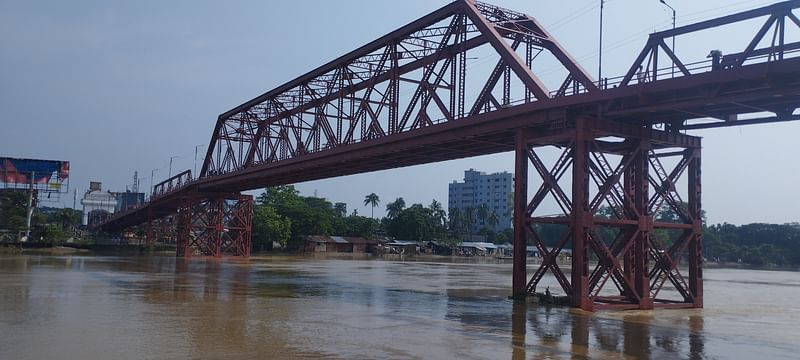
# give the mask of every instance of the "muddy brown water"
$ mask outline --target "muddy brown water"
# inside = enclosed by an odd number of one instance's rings
[[[705,269],[705,310],[610,311],[587,313],[574,310],[513,303],[506,297],[510,293],[511,264],[497,262],[459,263],[444,261],[417,261],[355,260],[278,256],[239,260],[182,260],[167,256],[135,257],[59,256],[0,255],[0,359],[255,359],[320,358],[361,359],[553,359],[612,358],[625,359],[800,359],[800,276],[799,272],[722,269]]]

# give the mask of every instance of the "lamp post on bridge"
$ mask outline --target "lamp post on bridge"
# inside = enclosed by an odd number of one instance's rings
[[[154,175],[156,171],[161,170],[157,168],[152,170],[151,169],[150,186],[150,190],[149,195],[148,195],[150,199],[152,199],[153,189],[153,183]]]
[[[170,159],[169,170],[168,175],[168,179],[171,178],[171,170],[173,161],[175,158],[179,158],[179,156],[175,155],[177,156],[171,156]]]
[[[599,48],[598,71],[598,87],[602,87],[602,53],[603,47],[602,49],[603,39],[603,13],[605,0],[600,0],[600,17],[599,40]]]
[[[659,0],[659,2],[668,7],[672,12],[672,30],[675,30],[676,26],[676,10],[671,6],[664,0]],[[673,32],[672,39],[672,47],[671,49],[674,55],[676,53],[675,44],[675,35]],[[671,71],[673,79],[674,78],[675,72],[675,63],[676,62],[672,61],[672,66]]]
[[[195,148],[194,162],[193,175],[195,177],[197,177],[196,167],[197,163],[197,159],[198,151],[199,148],[204,146],[206,145],[201,144],[200,145],[196,145]]]

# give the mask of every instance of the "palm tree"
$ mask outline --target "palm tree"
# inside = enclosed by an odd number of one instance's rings
[[[364,202],[364,206],[366,206],[370,205],[372,208],[372,218],[374,218],[374,209],[380,202],[379,196],[373,192],[367,195],[366,196]]]
[[[437,221],[438,224],[442,225],[446,224],[445,223],[446,214],[442,207],[441,203],[434,199],[433,199],[431,205],[430,203],[429,208],[432,212]]]
[[[334,204],[334,210],[338,217],[345,217],[346,215],[346,204],[344,203],[339,202]]]
[[[490,214],[490,210],[488,205],[485,203],[481,203],[477,209],[477,217],[482,221],[480,222],[486,223],[486,221]]]
[[[496,231],[496,227],[499,223],[500,219],[498,215],[495,211],[492,211],[491,213],[486,220],[487,224],[491,226],[493,231]]]
[[[464,208],[464,215],[463,219],[464,223],[468,228],[468,229],[470,240],[472,240],[473,227],[474,221],[475,223],[476,209],[472,206],[468,206]]]
[[[449,210],[449,226],[451,231],[454,231],[457,238],[460,238],[460,235],[462,227],[463,217],[461,212],[459,208],[453,208]]]
[[[80,217],[76,211],[72,209],[67,208],[63,208],[58,211],[56,215],[57,221],[61,224],[62,230],[66,231],[70,230],[78,224],[80,220]]]
[[[387,213],[387,218],[392,219],[397,218],[405,207],[405,200],[401,197],[390,203],[386,205]]]

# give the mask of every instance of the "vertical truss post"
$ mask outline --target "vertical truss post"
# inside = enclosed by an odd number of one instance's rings
[[[151,221],[147,221],[146,225],[145,234],[145,245],[149,247],[152,247],[155,243],[155,236],[153,228],[153,222],[156,220],[149,220]],[[152,216],[148,214],[148,218],[152,218]]]
[[[649,246],[651,233],[653,229],[653,219],[648,207],[649,195],[649,184],[648,180],[649,168],[649,150],[651,146],[646,139],[640,139],[639,149],[634,155],[634,162],[632,166],[632,178],[627,179],[633,183],[630,187],[634,208],[634,212],[638,218],[638,230],[633,240],[633,280],[635,293],[640,309],[652,309],[653,303],[650,293],[650,283],[648,265],[650,248]]]
[[[637,203],[635,198],[633,195],[636,188],[634,180],[637,176],[634,172],[635,164],[641,161],[640,158],[635,159],[633,165],[623,171],[623,201],[624,211],[627,213],[635,213],[637,208]],[[634,283],[635,263],[634,247],[629,247],[623,254],[623,261],[624,265],[623,270],[624,275],[628,282]],[[623,294],[629,296],[633,294]],[[645,206],[647,201],[645,198]],[[635,237],[633,241],[637,241]]]
[[[225,198],[216,197],[207,200],[207,205],[205,209],[207,222],[207,228],[208,236],[204,239],[206,239],[205,247],[207,256],[221,257],[222,239],[225,229],[224,223],[225,203]]]
[[[177,257],[190,257],[192,254],[191,246],[192,240],[191,238],[192,234],[192,214],[193,202],[191,197],[185,197],[180,200],[181,202],[177,212],[176,254]]]
[[[224,224],[225,228],[221,235],[221,252],[227,254],[235,256],[249,257],[251,250],[253,206],[253,200],[252,196],[243,196],[229,198],[226,202],[224,217]]]
[[[591,311],[593,304],[589,297],[588,279],[589,275],[589,255],[588,228],[591,223],[591,214],[589,210],[589,157],[590,125],[586,118],[580,117],[576,119],[574,138],[572,178],[572,215],[570,220],[573,253],[571,274],[572,292],[570,297],[572,306],[586,310]]]
[[[688,209],[694,220],[692,228],[692,234],[689,246],[689,284],[690,290],[693,295],[693,306],[699,308],[703,307],[702,261],[703,261],[702,250],[702,231],[701,196],[701,150],[698,148],[694,150],[688,166]]]
[[[513,248],[513,266],[512,295],[515,299],[524,298],[526,295],[526,283],[527,279],[526,264],[527,249],[526,224],[528,217],[527,210],[528,154],[527,152],[528,146],[526,137],[523,128],[516,131],[515,146],[515,168],[514,191],[513,222],[514,233]]]

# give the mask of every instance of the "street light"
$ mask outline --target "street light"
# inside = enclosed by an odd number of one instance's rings
[[[196,146],[195,145],[194,165],[193,174],[194,174],[193,176],[197,177],[197,173],[196,169],[198,150],[199,148],[204,146],[206,145],[201,144]]]
[[[599,41],[599,47],[598,80],[598,87],[602,87],[602,53],[603,47],[602,49],[603,33],[603,12],[605,0],[600,0],[600,18]]]
[[[150,184],[150,193],[149,197],[152,198],[153,188],[153,183],[154,175],[156,171],[161,170],[159,169],[154,169],[151,171]]]
[[[676,27],[676,10],[671,6],[664,0],[659,0],[659,2],[668,7],[672,12],[672,28],[674,32]],[[671,49],[674,55],[676,53],[675,44],[675,35],[673,31],[673,33],[672,38],[672,49]],[[674,77],[675,73],[675,61],[672,61],[672,77]]]
[[[178,156],[171,156],[170,158],[170,162],[168,175],[168,179],[171,178],[171,171],[173,160],[174,159],[180,157]]]

